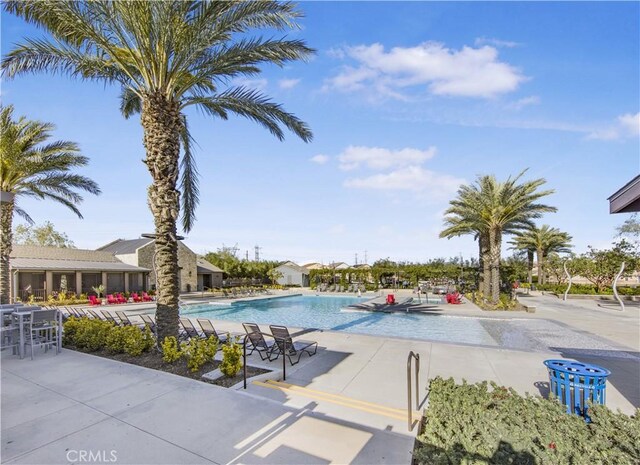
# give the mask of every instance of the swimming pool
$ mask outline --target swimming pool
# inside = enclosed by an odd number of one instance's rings
[[[485,345],[500,345],[496,341],[476,318],[449,316],[430,317],[426,315],[353,311],[343,311],[345,307],[367,300],[349,296],[293,296],[284,298],[233,303],[225,306],[206,304],[191,305],[181,310],[183,315],[240,322],[254,322],[260,324],[277,324],[291,327],[310,328],[356,333],[442,341],[462,342]]]
[[[541,319],[456,316],[442,314],[416,314],[349,311],[345,307],[368,300],[352,296],[292,296],[258,301],[239,301],[228,304],[214,303],[189,305],[181,308],[181,314],[193,318],[206,318],[239,322],[253,322],[263,325],[276,324],[299,328],[313,328],[386,337],[393,337],[489,346],[532,351],[561,351],[568,355],[573,353],[626,358],[633,357],[638,358],[600,338],[579,332],[553,321]]]

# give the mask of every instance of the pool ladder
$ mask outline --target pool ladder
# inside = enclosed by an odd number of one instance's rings
[[[419,379],[420,359],[420,355],[410,351],[407,360],[407,401],[408,423],[408,430],[412,431],[415,426],[413,419],[412,399],[411,374],[412,361],[415,360],[415,365],[414,363],[415,371],[414,375],[415,381],[415,396],[416,410],[419,410],[420,406],[419,393]]]

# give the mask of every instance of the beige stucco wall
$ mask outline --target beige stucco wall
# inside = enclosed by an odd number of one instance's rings
[[[191,290],[195,291],[197,287],[197,258],[196,254],[179,241],[178,248],[178,264],[181,269],[179,270],[180,284],[180,292],[187,292],[187,285],[190,285]],[[138,249],[138,261],[137,266],[144,267],[150,269],[149,278],[149,285],[155,285],[156,282],[153,267],[153,257],[156,245],[152,242]]]

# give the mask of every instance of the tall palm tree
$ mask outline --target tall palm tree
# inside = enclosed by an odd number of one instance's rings
[[[495,304],[499,299],[499,273],[502,238],[503,234],[512,234],[534,226],[532,219],[539,218],[543,213],[557,211],[554,207],[538,203],[539,199],[552,193],[552,190],[539,191],[539,189],[546,181],[542,179],[520,182],[526,170],[500,183],[493,175],[479,176],[474,184],[461,186],[458,191],[458,196],[450,202],[450,206],[445,213],[445,225],[449,225],[440,233],[441,237],[449,237],[472,234],[480,239],[480,245],[487,244],[481,257],[484,263],[484,292]]]
[[[12,250],[12,226],[14,212],[33,225],[33,220],[17,203],[21,197],[28,197],[53,200],[71,209],[78,217],[83,218],[77,206],[83,199],[78,190],[99,194],[100,190],[95,182],[83,176],[71,172],[73,168],[85,166],[89,159],[81,155],[77,144],[67,141],[47,142],[54,128],[53,124],[27,120],[24,116],[16,120],[13,115],[13,106],[0,107],[0,190],[14,195],[12,200],[1,204],[0,271],[0,303],[8,303],[10,294],[10,282],[9,257]]]
[[[188,232],[193,225],[198,197],[197,172],[192,154],[185,110],[193,105],[209,116],[225,119],[232,113],[251,119],[263,126],[279,139],[284,139],[283,125],[306,142],[311,140],[312,133],[306,124],[260,93],[242,86],[232,86],[233,78],[259,74],[262,63],[280,65],[307,57],[314,52],[300,40],[250,38],[254,29],[284,30],[297,27],[296,21],[301,15],[292,3],[272,1],[195,1],[174,0],[152,1],[124,0],[95,0],[82,2],[74,0],[41,0],[32,2],[12,1],[4,2],[7,10],[48,31],[54,40],[27,40],[13,49],[4,60],[2,66],[5,76],[11,77],[30,72],[50,71],[121,85],[121,109],[125,117],[140,113],[146,157],[144,161],[152,177],[152,183],[148,190],[148,203],[154,218],[157,279],[158,288],[156,313],[159,339],[178,333],[178,305],[177,222],[181,208],[183,229]]]
[[[541,285],[546,283],[546,277],[544,271],[544,260],[551,252],[562,253],[566,253],[570,252],[572,238],[569,234],[558,229],[545,224],[539,228],[535,227],[519,232],[510,243],[517,249],[527,251],[528,255],[536,254],[538,281]]]

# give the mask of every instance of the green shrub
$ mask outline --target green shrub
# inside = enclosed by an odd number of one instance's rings
[[[180,345],[177,340],[174,336],[165,337],[165,338],[161,344],[163,355],[163,360],[167,363],[172,363],[180,359],[183,354]]]
[[[182,351],[187,359],[187,367],[193,372],[198,371],[204,364],[213,360],[218,348],[218,340],[213,336],[206,340],[195,338],[190,339],[188,343],[183,344]]]
[[[113,327],[113,323],[100,320],[82,318],[78,327],[77,328],[73,339],[76,347],[86,349],[90,351],[96,351],[104,348],[110,331]]]
[[[64,322],[63,327],[63,339],[62,341],[64,345],[75,345],[75,336],[79,327],[82,325],[81,321],[86,320],[86,318],[81,319],[71,316]]]
[[[154,344],[154,339],[152,334],[147,327],[144,331],[136,326],[126,326],[122,327],[113,327],[109,333],[106,340],[106,349],[113,353],[126,353],[133,356],[138,356],[152,348]]]
[[[424,429],[418,437],[414,454],[415,462],[421,464],[541,464],[545,465],[568,464],[637,464],[640,457],[640,410],[632,417],[613,412],[603,406],[595,405],[589,411],[593,423],[587,424],[580,416],[565,414],[565,408],[559,402],[531,396],[522,397],[513,390],[486,383],[456,385],[452,379],[444,380],[438,377],[430,382],[429,406],[425,413]]]
[[[235,377],[243,366],[242,359],[242,347],[234,341],[230,336],[227,342],[222,348],[223,354],[223,360],[219,367],[222,373],[228,377]]]

